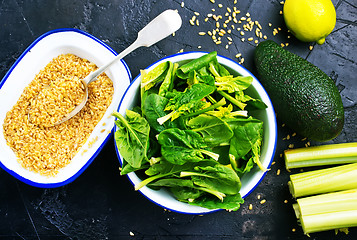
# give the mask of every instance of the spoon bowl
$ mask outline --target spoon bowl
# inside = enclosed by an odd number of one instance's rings
[[[83,108],[86,104],[88,100],[89,93],[88,90],[88,86],[87,82],[83,79],[80,79],[81,82],[83,86],[84,90],[84,94],[82,99],[83,99],[81,103],[75,107],[72,111],[67,114],[59,121],[54,124],[54,125],[58,125],[68,120],[74,116],[83,109]]]

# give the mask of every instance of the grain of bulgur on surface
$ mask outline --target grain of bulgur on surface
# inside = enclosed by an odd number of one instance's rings
[[[32,99],[37,96],[42,89],[58,79],[62,79],[69,76],[81,79],[97,68],[95,64],[71,54],[64,54],[56,57],[42,69],[25,89],[15,105],[7,114],[4,120],[3,127],[4,136],[8,144],[15,153],[20,164],[25,168],[43,175],[53,176],[62,168],[68,164],[88,138],[95,127],[103,116],[111,102],[114,91],[113,84],[107,75],[101,74],[97,80],[88,85],[89,94],[87,103],[83,109],[76,115],[64,123],[51,127],[40,127],[30,122],[28,118],[28,110]]]

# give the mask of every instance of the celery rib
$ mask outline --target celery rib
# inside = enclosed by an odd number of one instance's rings
[[[353,163],[340,166],[317,170],[301,173],[290,175],[290,180],[288,183],[289,189],[291,193],[294,198],[311,195],[332,192],[357,188],[357,163]]]
[[[298,168],[316,166],[340,164],[353,163],[357,162],[357,142],[353,142],[351,143],[345,143],[335,144],[316,146],[306,148],[290,149],[285,151],[284,154],[286,169]]]
[[[349,227],[357,227],[357,210],[351,210],[347,211],[332,213],[314,215],[302,217],[301,222],[303,229],[304,233],[307,234],[311,233],[337,229]]]
[[[297,207],[295,204],[294,208],[297,217],[300,221],[304,232],[306,234],[323,231],[357,226],[357,189],[351,189],[353,190],[341,191],[302,198],[297,200]]]

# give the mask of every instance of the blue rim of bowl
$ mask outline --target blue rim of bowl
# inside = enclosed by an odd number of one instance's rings
[[[193,215],[198,215],[207,214],[223,210],[224,209],[210,209],[206,212],[202,212],[194,213],[181,211],[174,209],[168,208],[155,201],[150,198],[139,189],[138,191],[146,198],[157,205],[165,209],[169,210],[173,212],[186,214]],[[254,77],[257,82],[261,87],[270,101],[271,108],[274,113],[274,109],[269,96],[264,88],[257,78],[248,70],[238,63],[227,57],[217,54],[217,56],[225,59],[239,65],[246,71]],[[153,63],[144,69],[147,69],[161,61],[170,58],[177,56],[182,55],[197,53],[207,54],[209,52],[199,51],[190,51],[188,52],[184,52],[171,55],[165,57]],[[275,115],[273,116],[275,129],[274,134],[275,138],[274,139],[274,147],[271,158],[268,165],[268,169],[270,168],[274,158],[276,150],[277,144],[277,123]],[[128,91],[132,85],[141,75],[140,72],[133,80],[127,88],[123,95],[117,110],[118,112]],[[259,185],[264,178],[268,172],[263,172],[263,173],[259,180],[247,193],[242,198],[246,197],[253,192],[255,188]],[[117,147],[115,139],[114,140],[114,145],[116,152],[120,165],[122,165],[122,160],[119,154],[119,151]],[[134,184],[128,175],[126,176],[134,186]],[[113,127],[116,129],[116,126]]]
[[[75,174],[69,178],[61,182],[53,183],[39,183],[28,179],[9,169],[0,161],[0,167],[2,168],[11,175],[25,183],[32,186],[42,188],[54,188],[58,187],[63,186],[73,181],[84,172],[84,171],[93,161],[97,156],[108,141],[113,133],[114,125],[110,133],[106,138],[101,145],[82,168]],[[75,32],[83,35],[92,39],[100,44],[110,51],[114,56],[119,55],[112,48],[99,39],[88,33],[78,29],[70,28],[62,28],[58,29],[52,30],[45,33],[39,37],[28,47],[26,49],[19,57],[4,76],[0,83],[0,90],[14,69],[22,59],[39,41],[48,36],[52,34],[64,32]],[[130,83],[132,78],[129,68],[122,58],[121,61],[124,66],[129,77]]]

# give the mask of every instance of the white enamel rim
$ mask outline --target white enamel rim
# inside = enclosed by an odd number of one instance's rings
[[[102,41],[87,33],[76,29],[57,29],[48,32],[42,35],[31,44],[17,60],[9,70],[0,83],[0,120],[1,124],[0,145],[0,166],[11,175],[24,182],[33,186],[45,188],[52,188],[62,186],[71,182],[79,176],[90,164],[99,153],[111,135],[114,125],[114,118],[110,114],[117,109],[120,101],[131,80],[131,75],[129,69],[123,60],[119,61],[109,68],[106,72],[113,82],[114,89],[114,93],[112,102],[101,120],[97,125],[86,142],[67,166],[61,169],[57,175],[52,177],[44,176],[34,172],[24,169],[18,162],[14,153],[6,143],[4,136],[2,125],[7,112],[13,107],[22,93],[24,88],[33,80],[34,76],[50,62],[55,57],[61,54],[70,53],[89,60],[99,66],[111,60],[117,53]]]
[[[229,69],[234,75],[252,76],[253,80],[252,87],[250,87],[250,94],[254,97],[259,97],[268,107],[260,112],[259,116],[255,116],[264,121],[264,129],[263,144],[261,150],[261,162],[266,168],[270,168],[275,153],[277,138],[277,124],[273,106],[269,97],[259,81],[246,69],[231,59],[218,55],[217,58],[219,63],[220,63]],[[145,186],[139,190],[144,196],[156,204],[166,209],[180,213],[191,214],[204,214],[216,211],[221,209],[209,209],[190,205],[176,200],[168,191],[163,189],[159,190],[154,190]],[[139,74],[133,81],[125,92],[118,109],[118,112],[125,116],[126,109],[131,109],[137,104],[137,100],[139,97],[139,88],[141,80],[141,75]],[[243,198],[247,197],[258,185],[262,180],[266,174],[266,172],[261,171],[256,165],[252,170],[252,171],[241,178],[242,186],[240,192]],[[169,56],[166,57],[154,63],[147,68],[148,72],[164,61],[179,62],[195,59],[207,53],[205,52],[185,52]],[[134,185],[142,181],[135,173],[126,174],[133,185]],[[115,143],[117,155],[121,165],[122,163],[122,158]],[[115,126],[113,131],[117,131],[117,126]]]

